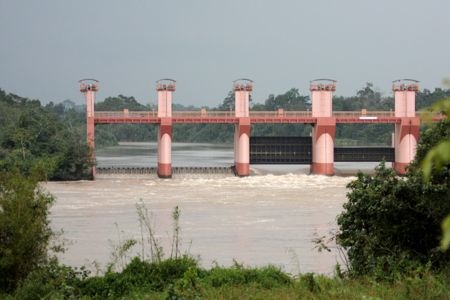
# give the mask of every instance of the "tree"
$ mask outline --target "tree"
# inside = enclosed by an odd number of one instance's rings
[[[439,169],[446,165],[450,163],[450,138],[446,135],[444,135],[439,143],[430,149],[425,150],[420,148],[418,150],[421,155],[420,155],[423,159],[421,163],[422,168],[424,173],[424,177],[427,181],[429,179],[433,168]],[[428,111],[425,111],[424,117],[425,121],[430,122],[433,117],[438,113],[443,113],[446,118],[445,122],[440,124],[450,123],[450,96],[449,98],[435,103]]]
[[[110,97],[106,98],[103,102],[95,103],[95,110],[104,111],[121,111],[124,109],[128,109],[131,111],[144,111],[149,109],[140,103],[133,97],[128,97],[123,95],[119,95],[116,97]]]
[[[41,179],[71,180],[84,178],[90,165],[87,145],[85,141],[84,129],[83,125],[85,121],[84,115],[76,111],[74,107],[66,109],[64,105],[72,105],[67,101],[63,104],[54,105],[52,102],[43,108],[38,101],[30,100],[6,93],[0,93],[0,170],[10,170],[19,169],[22,175],[29,175],[37,169],[41,170]]]
[[[0,173],[0,285],[0,290],[7,292],[12,291],[27,275],[38,267],[44,265],[47,261],[48,257],[47,253],[49,242],[53,235],[48,219],[49,209],[55,198],[41,190],[35,177],[23,177],[16,171],[7,173]]]
[[[350,266],[350,272],[355,275],[374,274],[381,274],[388,275],[397,272],[406,272],[412,268],[428,265],[437,270],[447,268],[449,264],[450,253],[442,253],[439,249],[439,244],[441,233],[441,222],[446,215],[450,214],[450,171],[448,167],[433,169],[429,182],[424,183],[420,163],[428,151],[438,144],[444,138],[450,138],[450,123],[444,121],[422,133],[415,161],[411,164],[405,179],[398,178],[392,170],[380,165],[373,176],[360,173],[357,179],[348,185],[351,190],[347,195],[348,201],[344,206],[344,212],[339,216],[337,221],[340,229],[337,239],[338,243],[347,250]]]
[[[381,93],[374,90],[373,87],[373,83],[367,82],[365,87],[357,91],[357,96],[360,100],[363,108],[367,108],[381,102]]]
[[[287,110],[305,110],[310,107],[309,102],[309,96],[304,96],[300,95],[299,90],[295,88],[292,88],[285,93],[275,96],[272,93],[265,101],[265,106],[267,110],[275,110],[281,108]]]
[[[418,91],[416,94],[416,108],[421,109],[431,107],[436,103],[442,100],[442,99],[446,99],[450,98],[450,89],[435,88],[433,92],[427,89],[425,89],[422,91]],[[449,84],[446,85],[449,86]]]
[[[233,111],[235,108],[235,95],[233,91],[229,91],[227,96],[224,99],[221,105],[219,105],[218,110],[229,111]]]
[[[441,142],[430,149],[427,153],[422,155],[421,167],[422,167],[424,174],[424,179],[427,183],[430,179],[433,169],[438,170],[442,169],[444,167],[450,170],[450,134],[443,137]],[[446,117],[446,124],[450,123],[450,96],[447,96],[446,99],[439,101],[430,107],[424,117],[426,121],[430,121],[436,113],[443,113]],[[450,215],[448,215],[442,223],[442,227],[443,237],[441,241],[441,249],[445,251],[450,247]],[[444,83],[450,86],[450,80],[445,80]]]

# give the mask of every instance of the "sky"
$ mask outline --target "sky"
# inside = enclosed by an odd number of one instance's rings
[[[129,0],[125,1],[105,0],[78,1],[48,0],[0,0],[0,88],[8,92],[35,99],[40,99],[43,103],[58,102],[69,99],[77,103],[84,103],[77,81],[82,78],[97,78],[100,82],[100,90],[97,94],[97,101],[120,94],[134,97],[143,104],[156,104],[155,81],[161,78],[177,79],[177,90],[174,95],[174,102],[186,105],[217,106],[231,89],[232,80],[244,77],[255,81],[253,96],[254,102],[263,102],[269,94],[281,94],[292,88],[298,88],[301,94],[308,94],[309,81],[316,78],[331,78],[337,80],[337,95],[353,95],[369,81],[385,95],[390,95],[391,81],[400,78],[420,79],[422,88],[443,87],[442,80],[450,77],[450,0],[273,0],[171,0],[159,1]]]

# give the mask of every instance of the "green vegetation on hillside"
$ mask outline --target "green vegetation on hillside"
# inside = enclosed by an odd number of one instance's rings
[[[29,100],[0,90],[0,170],[18,170],[21,174],[39,176],[39,179],[66,180],[83,178],[88,167],[91,163],[88,159],[88,148],[85,142],[85,134],[83,129],[82,116],[73,108],[65,108],[67,102],[56,105],[52,103],[43,107],[38,100]]]

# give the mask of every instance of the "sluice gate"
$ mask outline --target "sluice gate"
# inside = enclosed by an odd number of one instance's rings
[[[312,137],[262,137],[254,136],[250,138],[250,164],[311,164],[313,155],[312,144]],[[395,162],[395,149],[391,147],[369,147],[334,147],[334,162],[379,162],[383,161],[390,162]]]
[[[97,167],[96,170],[99,175],[105,174],[106,175],[118,175],[122,174],[124,175],[129,174],[138,175],[157,174],[157,167]],[[172,167],[172,174],[234,174],[232,167]]]
[[[96,169],[96,173],[100,175],[105,174],[109,175],[114,174],[156,174],[157,172],[157,168],[155,167],[97,167]]]
[[[173,167],[172,170],[173,174],[234,174],[233,169],[232,167]]]
[[[395,149],[392,147],[334,147],[334,162],[379,162],[383,161],[390,162],[395,162]]]
[[[252,136],[250,139],[250,164],[311,164],[312,160],[312,137],[266,137]]]

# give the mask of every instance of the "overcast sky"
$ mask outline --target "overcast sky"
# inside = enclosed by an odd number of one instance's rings
[[[232,80],[247,76],[255,81],[253,97],[258,103],[264,101],[269,94],[280,94],[293,87],[299,88],[301,93],[308,94],[308,80],[321,77],[337,79],[337,95],[352,95],[367,82],[372,82],[382,93],[389,94],[392,80],[406,77],[420,80],[422,88],[442,87],[442,79],[450,76],[450,0],[310,0],[231,0],[127,1],[97,0],[86,1],[40,0],[0,0],[0,88],[22,96],[57,102],[67,99],[82,103],[77,81],[89,76],[101,81],[97,100],[120,94],[134,96],[142,103],[156,103],[155,80],[167,77],[177,79],[176,103],[214,106],[220,103],[230,89]]]

